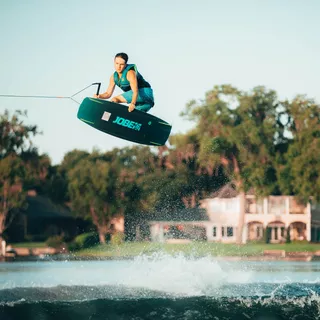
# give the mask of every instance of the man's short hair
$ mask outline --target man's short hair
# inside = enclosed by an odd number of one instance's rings
[[[115,58],[120,57],[125,60],[125,63],[127,63],[128,59],[128,55],[126,53],[120,52],[122,53],[117,53],[115,56]]]

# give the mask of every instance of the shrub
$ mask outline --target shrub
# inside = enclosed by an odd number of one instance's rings
[[[72,252],[75,251],[79,250],[81,249],[77,243],[73,241],[73,242],[68,243],[68,251]]]
[[[52,236],[47,239],[46,241],[46,245],[53,248],[60,248],[64,243],[64,241],[63,236],[57,235],[56,236]]]
[[[266,244],[270,243],[271,237],[271,231],[272,231],[270,227],[268,227],[265,229],[264,235],[264,239],[265,243],[268,243]]]
[[[111,238],[111,244],[114,245],[119,245],[123,243],[124,241],[124,233],[122,232],[117,232],[113,234]]]
[[[97,233],[95,232],[92,232],[88,233],[84,233],[77,236],[72,243],[69,244],[69,250],[76,250],[93,247],[94,246],[98,244],[99,244],[99,237]]]
[[[290,232],[290,227],[288,227],[287,230],[286,239],[286,243],[291,243]]]

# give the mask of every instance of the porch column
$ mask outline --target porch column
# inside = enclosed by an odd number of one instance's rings
[[[307,212],[306,211],[308,218],[309,216],[311,220],[311,206],[310,202],[308,202],[306,208],[306,210]]]
[[[159,228],[158,241],[162,243],[164,242],[164,231],[163,224],[160,224]]]
[[[297,240],[295,239],[294,238],[294,230],[291,224],[289,225],[290,239],[293,240]]]
[[[206,225],[205,230],[206,228],[206,233],[207,241],[209,241],[213,240],[213,225]]]
[[[221,241],[222,239],[221,233],[222,235],[221,231],[221,227],[223,226],[219,225],[216,225],[216,229],[217,227],[216,232],[217,232],[216,235],[217,233],[216,239],[217,241]]]
[[[311,223],[309,220],[307,224],[306,222],[306,240],[310,242],[311,240]]]
[[[277,229],[278,241],[281,241],[282,237],[281,236],[281,227],[278,227]]]
[[[243,227],[242,239],[242,243],[245,244],[247,243],[248,235],[248,226],[246,223]]]

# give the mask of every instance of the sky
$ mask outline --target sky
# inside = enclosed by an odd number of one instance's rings
[[[143,76],[153,87],[156,106],[149,112],[173,124],[172,134],[188,132],[195,124],[183,119],[180,114],[191,99],[201,100],[215,85],[230,84],[241,90],[247,91],[261,85],[276,91],[281,99],[291,99],[298,94],[304,94],[320,103],[320,18],[320,1],[313,0],[135,0],[110,1],[106,0],[60,0],[0,0],[0,94],[70,96],[94,82],[102,82],[102,92],[107,88],[110,76],[114,71],[113,61],[115,53],[126,52],[129,56],[129,63],[135,63]],[[25,123],[37,125],[42,134],[33,138],[34,145],[38,147],[40,153],[49,154],[53,164],[59,164],[66,153],[74,149],[90,151],[97,148],[102,152],[135,144],[106,134],[91,127],[77,119],[78,105],[69,99],[0,98],[0,114],[7,109],[11,114],[16,110],[27,110],[28,116]],[[75,98],[81,102],[84,97],[94,95],[96,88],[90,87]],[[121,90],[116,90],[114,94],[120,94]]]

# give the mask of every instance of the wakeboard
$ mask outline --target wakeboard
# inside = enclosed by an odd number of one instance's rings
[[[119,138],[145,145],[161,146],[165,144],[170,134],[172,126],[170,124],[163,120],[150,114],[137,110],[129,112],[127,106],[109,101],[94,98],[86,97],[79,106],[77,117],[82,121],[96,129]]]

